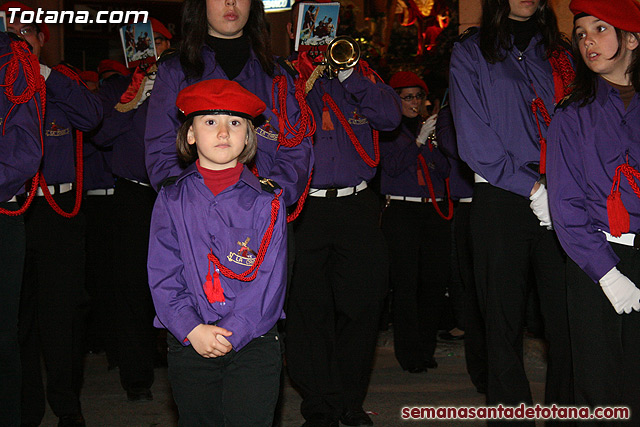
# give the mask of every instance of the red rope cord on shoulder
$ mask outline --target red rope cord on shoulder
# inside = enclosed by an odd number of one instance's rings
[[[271,241],[272,236],[280,205],[279,197],[282,192],[282,191],[276,194],[271,202],[270,223],[261,241],[259,249],[253,264],[249,269],[239,275],[220,263],[220,260],[212,253],[207,255],[208,259],[212,262],[225,277],[246,282],[254,280],[263,261]]]
[[[421,170],[425,179],[431,200],[431,202],[439,216],[446,220],[451,220],[453,216],[453,202],[450,196],[449,178],[445,178],[446,195],[448,202],[448,214],[445,216],[440,209],[436,200],[435,192],[433,186],[429,171],[427,166],[426,161],[423,155],[419,153],[418,158],[418,169]]]
[[[12,41],[10,44],[11,52],[1,56],[13,55],[7,63],[3,64],[0,68],[7,66],[4,83],[0,86],[5,88],[4,92],[10,102],[14,104],[10,109],[3,121],[2,134],[4,135],[5,131],[5,127],[15,106],[33,100],[38,118],[41,149],[42,154],[44,150],[43,136],[42,132],[46,101],[46,85],[44,79],[40,74],[40,67],[37,58],[30,51],[25,41]],[[11,216],[15,216],[23,214],[28,208],[34,199],[39,180],[40,172],[39,170],[32,180],[28,196],[24,204],[18,210],[13,211],[0,208],[0,214]],[[21,70],[24,74],[26,86],[22,93],[18,95],[15,94],[13,86]],[[40,103],[39,102],[35,95],[39,95]]]
[[[294,147],[300,144],[304,138],[312,135],[315,130],[315,126],[310,109],[306,102],[304,94],[304,86],[299,81],[301,80],[296,81],[294,94],[300,108],[300,116],[297,122],[293,126],[289,121],[286,104],[288,92],[288,86],[286,78],[283,74],[273,77],[272,89],[273,111],[278,118],[279,125],[278,134],[278,140],[279,146]],[[287,135],[293,135],[289,139]]]
[[[571,84],[575,77],[575,72],[569,59],[569,52],[562,50],[556,50],[549,56],[549,61],[551,65],[554,82],[554,101],[556,104],[566,96],[571,93]],[[543,101],[538,95],[532,82],[532,87],[536,97],[531,104],[531,109],[535,119],[538,130],[540,149],[540,155],[539,172],[541,175],[546,173],[546,152],[547,145],[546,140],[542,135],[541,127],[537,112],[540,112],[547,127],[550,125],[551,118]]]
[[[358,140],[353,130],[345,117],[339,109],[336,103],[328,93],[324,93],[322,99],[332,110],[342,125],[350,139],[355,149],[366,164],[371,167],[376,167],[379,163],[380,159],[379,142],[378,131],[372,129],[373,136],[374,158],[371,158],[366,152]]]

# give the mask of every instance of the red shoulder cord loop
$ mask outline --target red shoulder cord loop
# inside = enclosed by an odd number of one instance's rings
[[[254,280],[264,259],[271,240],[280,205],[279,197],[282,192],[275,194],[271,204],[271,212],[269,225],[261,241],[260,246],[253,265],[247,270],[239,275],[222,264],[212,251],[207,256],[208,260],[214,264],[214,280],[217,279],[215,286],[211,281],[210,270],[207,276],[206,281],[203,286],[209,302],[224,301],[224,296],[222,293],[222,300],[218,299],[222,289],[219,282],[219,277],[215,277],[219,272],[228,278],[239,280],[244,282],[248,282]],[[219,286],[219,292],[217,289]]]
[[[63,211],[53,198],[49,190],[43,174],[39,174],[39,184],[42,189],[45,198],[54,211],[60,215],[67,218],[71,218],[77,215],[80,209],[82,200],[83,182],[83,133],[76,129],[76,166],[75,201],[74,206],[71,212],[67,212]],[[88,89],[87,85],[82,80],[78,74],[62,63],[52,68],[61,73],[77,83],[83,85]]]
[[[627,155],[627,161],[616,168],[610,194],[607,198],[607,210],[610,230],[610,234],[617,237],[624,233],[629,233],[630,223],[629,215],[621,199],[621,194],[619,190],[620,184],[620,175],[623,174],[626,178],[637,197],[640,198],[640,188],[635,180],[640,180],[640,173],[629,164]]]
[[[560,102],[563,98],[571,93],[570,83],[575,79],[575,72],[569,60],[569,53],[565,51],[554,51],[550,56],[549,61],[551,65],[554,82],[554,104]],[[538,129],[540,148],[540,155],[539,172],[541,175],[546,173],[546,139],[542,137],[542,132],[537,112],[540,112],[547,127],[550,125],[551,118],[542,99],[538,95],[532,83],[532,87],[536,96],[531,105],[532,112],[535,118]]]
[[[453,202],[450,196],[449,178],[445,178],[446,195],[448,202],[448,214],[445,216],[440,209],[436,200],[435,192],[433,186],[426,162],[425,158],[422,154],[418,154],[418,171],[422,170],[423,175],[425,179],[431,200],[432,203],[436,211],[443,219],[447,220],[451,220],[453,216]]]
[[[43,136],[42,132],[46,101],[46,85],[44,79],[40,74],[40,67],[36,57],[29,50],[25,41],[12,41],[10,44],[11,52],[1,56],[12,55],[10,60],[1,66],[0,68],[7,66],[4,83],[0,87],[5,87],[4,92],[10,102],[14,104],[10,109],[3,121],[2,132],[4,136],[6,124],[15,105],[22,104],[32,100],[35,104],[39,123],[41,151],[44,152]],[[32,180],[30,192],[24,204],[19,210],[13,211],[2,209],[0,207],[0,214],[15,216],[23,214],[30,205],[35,195],[39,179],[39,170]],[[25,76],[26,86],[23,92],[18,95],[14,94],[14,84],[21,69]],[[40,97],[40,104],[36,96],[37,93]]]
[[[379,144],[378,131],[372,129],[373,136],[374,158],[371,158],[366,152],[358,140],[353,130],[345,117],[339,109],[336,103],[328,93],[325,93],[322,98],[325,104],[329,106],[336,116],[342,125],[359,155],[366,164],[371,167],[376,167],[379,163],[380,157]]]

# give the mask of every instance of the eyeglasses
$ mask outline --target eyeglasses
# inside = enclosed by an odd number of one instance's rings
[[[24,36],[32,35],[36,34],[38,30],[35,26],[32,25],[28,25],[16,31],[15,30],[10,28],[5,31]]]
[[[415,99],[417,100],[421,100],[425,98],[425,93],[422,93],[422,92],[415,95],[408,95],[400,98],[404,101],[410,102],[411,101]]]

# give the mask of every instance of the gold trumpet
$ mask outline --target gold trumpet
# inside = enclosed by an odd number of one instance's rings
[[[346,36],[338,36],[331,41],[327,48],[324,64],[328,67],[329,73],[329,78],[335,77],[339,71],[345,70],[356,66],[360,58],[360,48],[358,44],[353,38]]]

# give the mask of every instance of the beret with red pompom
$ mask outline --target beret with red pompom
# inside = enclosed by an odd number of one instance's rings
[[[0,11],[5,11],[7,23],[9,23],[11,14],[9,11],[9,8],[17,8],[21,11],[28,11],[35,12],[34,9],[20,2],[16,1],[9,1],[0,6]],[[46,23],[34,23],[44,35],[44,41],[45,43],[49,40],[50,36],[50,32]]]
[[[176,101],[176,105],[180,110],[188,118],[198,115],[217,114],[228,114],[243,117],[251,120],[265,111],[266,107],[265,103],[255,95],[244,88],[236,82],[223,79],[212,79],[199,82],[182,89],[179,93]]]
[[[569,7],[574,15],[584,14],[593,16],[610,24],[615,27],[625,31],[634,32],[640,32],[640,1],[636,0],[571,0]]]
[[[405,88],[410,87],[421,87],[428,95],[428,88],[425,82],[418,76],[414,73],[409,71],[399,71],[392,76],[389,82],[389,86],[395,89]]]

